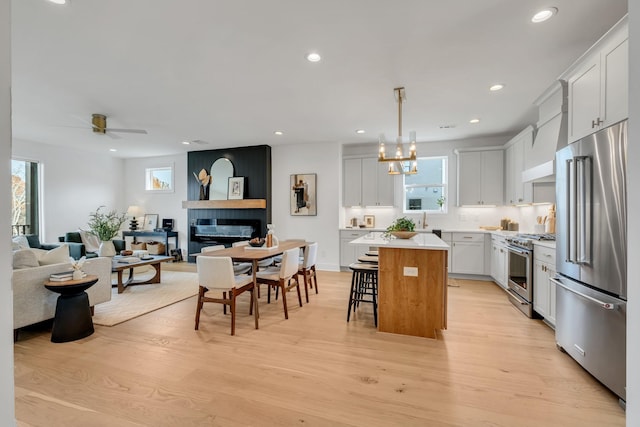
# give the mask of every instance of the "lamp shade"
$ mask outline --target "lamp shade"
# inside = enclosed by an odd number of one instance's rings
[[[136,205],[132,205],[128,207],[126,214],[129,217],[134,217],[134,218],[142,215],[143,213],[142,208]]]

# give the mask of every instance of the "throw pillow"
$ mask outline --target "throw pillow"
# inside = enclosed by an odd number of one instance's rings
[[[95,235],[87,231],[83,230],[79,230],[79,232],[82,242],[85,246],[85,252],[96,252],[99,250],[100,242],[99,238]]]
[[[59,246],[46,252],[47,253],[42,254],[39,260],[40,265],[48,265],[52,264],[65,263],[69,262],[69,249],[68,245],[63,243]]]
[[[12,238],[12,246],[13,248],[24,249],[29,249],[30,247],[28,240],[25,235],[19,235],[21,236],[16,236]]]
[[[28,249],[23,249],[13,252],[13,269],[21,269],[35,267],[39,266],[38,260],[36,254],[32,250]]]

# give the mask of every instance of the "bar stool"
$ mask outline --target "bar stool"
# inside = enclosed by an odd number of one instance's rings
[[[377,328],[377,304],[378,282],[378,265],[371,263],[353,263],[348,266],[353,272],[352,277],[347,318],[347,323],[350,319],[351,311],[355,312],[360,303],[371,303],[373,307],[374,323]]]
[[[365,255],[374,256],[378,256],[379,254],[378,250],[369,250],[365,252]]]
[[[378,256],[366,255],[362,255],[358,257],[358,261],[361,263],[365,263],[378,264]]]

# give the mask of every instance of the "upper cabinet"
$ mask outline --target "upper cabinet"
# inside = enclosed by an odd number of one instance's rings
[[[626,16],[596,43],[584,56],[561,77],[568,81],[568,141],[573,142],[628,117],[628,24]]]
[[[367,158],[344,158],[343,163],[343,206],[394,206],[394,177],[387,174],[387,164],[378,162],[376,158],[365,157]]]
[[[525,165],[525,158],[531,152],[533,141],[533,126],[528,126],[505,145],[505,203],[508,205],[531,203],[533,199],[532,184],[523,182],[522,175]]]
[[[497,148],[479,151],[456,151],[458,163],[457,167],[458,173],[458,205],[502,205],[504,198],[503,185],[504,153],[501,147]]]

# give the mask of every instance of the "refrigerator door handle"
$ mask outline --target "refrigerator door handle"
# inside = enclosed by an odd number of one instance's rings
[[[617,308],[616,304],[604,302],[583,293],[577,291],[565,285],[556,278],[550,278],[549,280],[558,286],[559,286],[568,291],[586,299],[598,305],[602,308],[608,310],[613,310]]]
[[[577,175],[577,168],[573,158],[571,158],[566,160],[566,180],[567,190],[566,195],[567,199],[566,204],[567,207],[566,212],[567,235],[566,244],[566,256],[565,261],[571,263],[576,263],[576,259],[575,255],[577,240],[577,232],[576,227],[578,214],[576,209],[577,205],[576,189]]]
[[[590,248],[591,244],[590,240],[591,220],[591,181],[590,158],[582,156],[575,158],[576,184],[576,220],[576,235],[577,241],[575,262],[579,264],[589,264],[591,260],[590,257]]]

